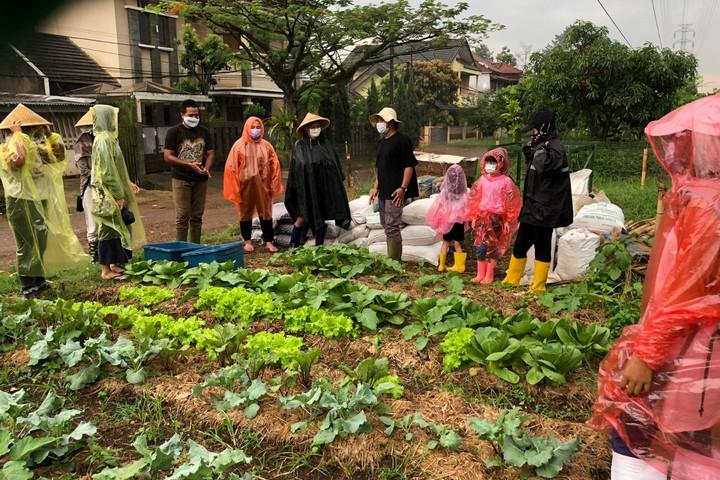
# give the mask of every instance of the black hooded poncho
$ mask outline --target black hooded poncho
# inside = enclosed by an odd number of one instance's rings
[[[336,225],[345,229],[350,228],[351,216],[346,192],[343,184],[344,176],[339,158],[332,143],[322,134],[315,141],[305,137],[297,141],[294,145],[285,194],[285,205],[293,220],[301,216],[306,224],[314,231],[323,227],[326,220],[334,220]]]

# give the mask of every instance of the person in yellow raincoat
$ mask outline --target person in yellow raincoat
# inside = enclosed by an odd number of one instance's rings
[[[249,117],[245,123],[242,135],[235,143],[228,155],[224,173],[223,194],[226,199],[235,203],[240,222],[241,235],[245,243],[244,247],[245,253],[253,250],[251,241],[252,221],[254,214],[258,215],[266,248],[273,253],[278,249],[273,245],[274,237],[272,210],[272,204],[274,197],[283,192],[280,164],[273,146],[264,137],[264,124],[259,117]]]
[[[92,151],[92,167],[90,185],[92,201],[91,212],[98,226],[98,255],[101,266],[101,278],[124,280],[123,267],[132,257],[132,249],[137,248],[145,243],[145,234],[135,196],[136,188],[129,178],[123,154],[118,143],[118,108],[106,105],[97,105],[92,108],[94,141]]]
[[[8,219],[16,244],[17,268],[23,295],[32,297],[49,287],[45,279],[58,271],[86,263],[89,258],[84,252],[70,225],[62,178],[66,165],[64,144],[60,135],[51,131],[49,122],[23,105],[18,105],[0,125],[0,129],[11,130],[6,143],[0,147],[0,175],[5,191]]]

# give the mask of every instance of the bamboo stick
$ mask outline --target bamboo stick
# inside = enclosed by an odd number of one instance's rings
[[[648,150],[648,148],[644,148],[643,151],[642,163],[641,184],[641,188],[645,187],[647,172]]]

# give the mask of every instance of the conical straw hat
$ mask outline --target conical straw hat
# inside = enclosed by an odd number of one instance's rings
[[[323,130],[330,126],[330,120],[326,118],[320,116],[313,113],[308,112],[296,130],[299,134],[305,126],[314,122],[320,122]]]
[[[93,124],[93,118],[92,111],[89,109],[77,122],[74,127],[92,126]]]
[[[5,118],[0,125],[0,129],[9,129],[14,122],[18,122],[22,126],[52,125],[52,123],[22,104],[18,104]]]

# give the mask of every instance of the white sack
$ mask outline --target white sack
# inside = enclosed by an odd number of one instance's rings
[[[422,246],[413,246],[403,245],[402,260],[408,262],[426,262],[436,266],[438,265],[441,243],[443,242],[438,242],[432,245]],[[369,252],[378,253],[383,255],[387,255],[387,243],[376,243],[368,246]]]
[[[369,245],[380,243],[385,243],[387,239],[384,229],[369,230],[368,241]]]
[[[361,237],[349,243],[353,245],[360,247],[367,248],[369,244],[368,242],[368,238],[366,237]]]
[[[597,249],[600,244],[600,237],[596,234],[586,229],[571,229],[557,240],[557,259],[554,271],[561,281],[574,281],[580,279],[585,273],[590,262],[595,258]]]
[[[426,198],[417,200],[405,206],[403,210],[402,218],[402,222],[411,225],[427,225],[427,213],[434,201],[434,198]]]
[[[571,189],[573,195],[588,195],[590,192],[590,179],[592,174],[592,170],[588,169],[582,169],[575,172],[570,173]]]
[[[431,227],[427,225],[407,225],[401,232],[404,246],[422,246],[433,245],[441,240],[437,236],[436,231]]]
[[[370,231],[365,224],[357,225],[350,229],[341,231],[341,232],[337,239],[337,243],[342,243],[346,244],[350,243],[359,238],[367,237]]]
[[[571,228],[584,228],[599,234],[623,229],[625,221],[623,212],[621,208],[611,203],[599,202],[601,203],[595,203],[582,207],[575,217]]]
[[[369,195],[364,195],[360,197],[349,202],[349,204],[352,220],[359,224],[363,224],[366,223],[366,216],[373,213],[373,205],[369,203]]]
[[[368,228],[373,229],[383,229],[382,225],[380,221],[380,216],[379,212],[373,212],[375,213],[368,214],[366,217],[366,223]]]

